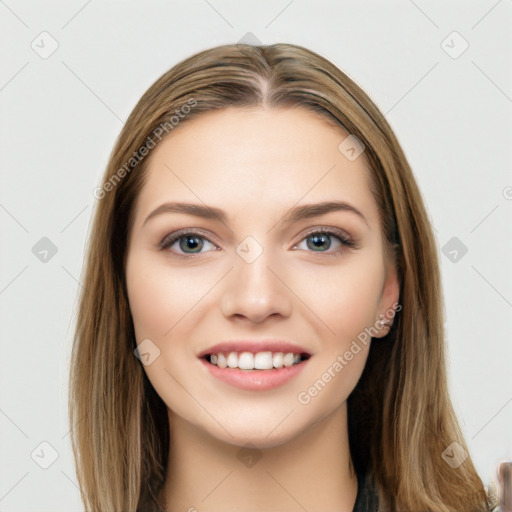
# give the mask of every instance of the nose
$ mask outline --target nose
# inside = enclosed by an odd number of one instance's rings
[[[226,275],[225,287],[222,291],[221,308],[223,315],[227,318],[245,319],[250,322],[259,324],[263,322],[269,317],[289,317],[292,310],[292,300],[293,294],[286,285],[286,278],[275,260],[271,261],[266,251],[264,251],[255,261],[249,262],[240,257],[236,256],[233,270]]]

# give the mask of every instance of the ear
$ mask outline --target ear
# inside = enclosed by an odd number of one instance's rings
[[[401,310],[403,306],[399,305],[400,286],[397,269],[392,262],[387,262],[386,267],[386,276],[377,311],[379,316],[375,320],[375,325],[378,330],[378,334],[373,338],[382,338],[388,334],[392,326],[396,312]]]

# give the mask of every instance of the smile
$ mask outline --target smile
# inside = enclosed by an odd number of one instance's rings
[[[212,376],[225,383],[243,390],[254,391],[262,391],[271,390],[283,385],[295,377],[303,370],[310,358],[310,354],[305,354],[289,352],[273,352],[266,351],[257,353],[247,352],[236,352],[207,354],[199,359]]]

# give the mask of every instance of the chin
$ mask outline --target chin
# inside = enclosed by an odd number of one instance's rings
[[[256,433],[253,428],[242,432],[232,432],[232,437],[224,433],[224,434],[219,440],[241,448],[250,448],[264,450],[274,448],[285,445],[300,436],[302,432],[298,431],[290,432],[291,431],[282,432],[278,434],[272,433],[269,435],[267,429],[267,433],[257,432]]]
[[[242,447],[251,447],[259,449],[269,449],[285,445],[298,439],[306,432],[313,427],[318,420],[317,418],[308,419],[299,417],[300,410],[296,410],[286,417],[286,414],[276,415],[269,415],[268,420],[261,417],[252,417],[248,414],[244,414],[236,418],[231,418],[226,422],[228,433],[220,425],[215,424],[212,429],[205,426],[202,427],[207,434],[215,438],[219,441],[235,446]]]

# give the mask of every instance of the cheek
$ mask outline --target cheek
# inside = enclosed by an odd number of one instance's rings
[[[333,300],[334,307],[331,313],[337,320],[337,330],[352,336],[356,335],[355,330],[360,331],[374,322],[378,302],[380,297],[381,289],[381,276],[378,271],[369,267],[352,269],[348,275],[342,275],[338,280],[333,280],[337,290],[337,300]]]
[[[186,380],[183,374],[184,370],[176,363],[189,356],[187,343],[174,343],[186,334],[180,329],[186,327],[187,313],[192,314],[193,305],[197,303],[202,291],[197,289],[197,283],[193,283],[181,272],[171,273],[166,266],[142,251],[133,250],[129,255],[126,267],[126,277],[129,305],[132,316],[137,344],[141,344],[147,339],[151,340],[150,346],[151,360],[149,364],[145,364],[143,368],[153,387],[169,408],[180,410],[187,410],[189,399],[178,383]]]
[[[208,283],[204,279],[197,281],[192,279],[183,272],[171,272],[159,262],[140,256],[135,253],[128,259],[126,271],[127,286],[130,308],[138,341],[142,338],[148,338],[163,339],[176,323],[188,313],[208,289]]]
[[[151,272],[146,271],[139,267],[141,272],[137,272],[137,268],[127,269],[127,286],[130,309],[132,314],[137,340],[138,343],[143,338],[149,338],[153,339],[162,335],[165,329],[169,329],[170,325],[163,325],[171,322],[172,318],[167,318],[165,313],[168,303],[172,296],[172,291],[164,287],[162,283]]]
[[[300,290],[299,295],[305,298],[306,305],[316,314],[317,319],[315,323],[321,322],[324,326],[324,337],[329,332],[336,341],[338,350],[353,339],[367,327],[371,327],[378,318],[378,306],[381,296],[384,279],[384,268],[379,258],[373,253],[369,253],[348,259],[336,266],[317,267],[313,269],[306,267],[295,272],[295,289]]]

